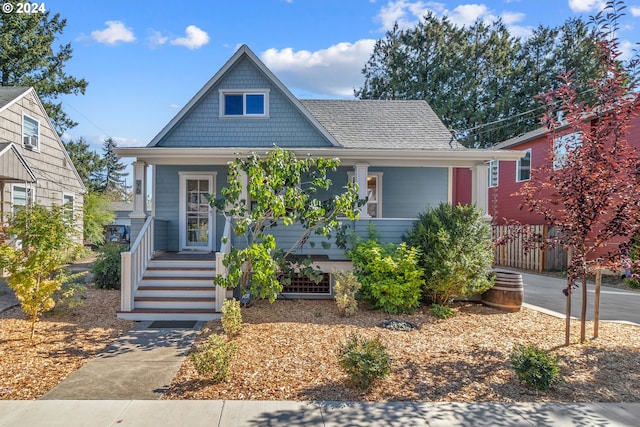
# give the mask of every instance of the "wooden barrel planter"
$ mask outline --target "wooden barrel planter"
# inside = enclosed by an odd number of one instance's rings
[[[518,273],[510,271],[504,271],[499,270],[491,272],[495,277],[495,283],[493,287],[482,294],[481,299],[484,304],[491,307],[507,311],[514,312],[520,311],[523,302],[524,294],[524,289],[522,275]]]

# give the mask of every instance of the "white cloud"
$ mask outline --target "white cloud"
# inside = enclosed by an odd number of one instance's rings
[[[160,31],[151,30],[151,34],[147,39],[148,44],[153,48],[163,45],[167,42],[169,38],[168,37],[163,35]]]
[[[107,28],[103,30],[96,30],[91,33],[91,37],[97,42],[111,45],[115,45],[120,42],[124,42],[126,43],[135,41],[136,39],[132,30],[128,28],[120,21],[106,21],[105,24]]]
[[[353,43],[339,43],[328,48],[312,52],[304,50],[295,51],[291,48],[285,48],[280,50],[273,48],[263,52],[260,56],[265,65],[279,77],[288,88],[295,89],[297,93],[303,93],[303,97],[312,98],[320,95],[344,98],[353,98],[353,90],[362,86],[364,79],[361,73],[362,67],[370,57],[375,43],[374,39],[364,39]]]
[[[445,10],[445,4],[432,1],[425,2],[419,1],[398,0],[396,1],[389,1],[386,6],[382,6],[379,13],[375,19],[383,24],[379,31],[386,31],[392,29],[396,21],[401,29],[405,29],[415,26],[424,15],[431,11],[439,13]]]
[[[471,25],[479,19],[489,24],[494,22],[501,17],[503,21],[513,35],[525,37],[531,34],[532,28],[516,25],[525,19],[526,15],[518,12],[505,11],[499,16],[486,5],[472,3],[459,5],[452,10],[448,10],[445,4],[433,1],[392,0],[388,2],[386,6],[382,6],[379,13],[375,19],[383,24],[379,31],[386,31],[392,28],[395,22],[403,29],[414,27],[428,12],[432,12],[439,16],[447,16],[452,23],[460,26]]]
[[[622,40],[620,43],[620,54],[621,52],[620,59],[626,61],[630,60],[635,56],[635,51],[639,48],[638,44],[627,40]]]
[[[636,17],[640,17],[640,6],[638,7],[631,7],[630,9],[632,16]]]
[[[575,12],[583,12],[598,11],[604,8],[605,4],[605,0],[569,0],[568,3],[571,10]]]
[[[471,25],[478,20],[487,20],[491,22],[496,20],[495,16],[491,14],[487,6],[482,4],[466,4],[464,5],[459,5],[450,12],[447,15],[452,22],[458,25],[464,26],[467,25]]]
[[[171,45],[177,45],[186,47],[191,50],[200,48],[208,43],[210,39],[208,34],[204,31],[194,25],[189,25],[185,31],[186,37],[182,37],[171,40]]]

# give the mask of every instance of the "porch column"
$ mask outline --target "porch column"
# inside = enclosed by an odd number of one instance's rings
[[[146,218],[146,201],[147,185],[146,181],[147,169],[147,163],[140,161],[136,161],[131,164],[134,168],[133,203],[133,212],[129,215],[131,219],[138,218]]]
[[[250,209],[249,203],[248,190],[248,177],[246,172],[241,170],[239,176],[241,184],[240,200],[244,200],[247,204],[246,209]]]
[[[354,165],[355,175],[355,181],[358,185],[358,199],[367,199],[367,191],[368,187],[367,183],[368,173],[368,164],[363,163],[359,163]],[[366,204],[361,207],[360,217],[365,219],[370,217],[367,210],[367,206]]]
[[[472,168],[472,176],[471,199],[472,203],[482,210],[486,219],[490,218],[489,214],[488,195],[488,175],[489,167],[488,163],[483,163],[477,165]]]

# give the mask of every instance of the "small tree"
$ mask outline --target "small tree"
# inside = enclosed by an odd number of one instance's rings
[[[15,235],[20,244],[15,246],[4,244],[0,246],[0,269],[6,269],[10,275],[7,280],[8,284],[14,291],[20,302],[22,310],[28,315],[31,322],[31,331],[30,338],[33,338],[36,323],[41,315],[55,306],[54,293],[62,288],[63,284],[70,279],[63,268],[67,252],[72,244],[70,220],[62,207],[56,206],[48,209],[40,205],[35,205],[18,209],[11,219],[8,234]]]
[[[424,269],[425,279],[425,292],[436,304],[447,305],[452,297],[462,297],[485,291],[492,285],[487,273],[493,262],[493,255],[490,226],[482,217],[482,211],[472,205],[460,205],[454,206],[443,202],[437,207],[420,214],[405,239],[411,245],[421,249],[420,266]]]
[[[349,182],[343,192],[321,201],[316,198],[318,192],[328,190],[332,183],[327,175],[329,171],[335,171],[339,164],[339,159],[311,158],[298,159],[292,152],[275,146],[263,159],[253,152],[245,159],[237,159],[229,165],[228,184],[222,191],[223,198],[210,202],[232,222],[234,233],[245,240],[245,248],[233,247],[223,262],[229,271],[227,277],[218,276],[215,282],[218,286],[231,287],[240,286],[243,294],[248,288],[254,297],[274,300],[282,288],[277,276],[279,271],[301,269],[307,276],[313,273],[308,260],[298,264],[289,256],[302,248],[312,234],[330,237],[330,232],[340,226],[339,215],[355,221],[358,215],[357,185]],[[304,230],[298,240],[287,250],[277,249],[275,238],[268,231],[277,226],[291,226],[298,223]],[[243,196],[243,174],[247,177],[247,194],[252,202],[251,207]]]
[[[83,205],[83,226],[84,240],[97,245],[103,244],[105,235],[104,230],[104,226],[113,222],[115,215],[110,206],[110,199],[103,194],[95,192],[89,192],[84,196]]]
[[[618,263],[621,251],[612,251],[593,261],[591,256],[608,242],[621,237],[628,239],[639,228],[640,210],[640,183],[638,177],[639,160],[635,150],[627,143],[628,125],[638,103],[637,75],[634,71],[638,64],[637,58],[626,65],[619,60],[620,48],[618,40],[613,36],[617,29],[617,21],[625,7],[620,0],[609,0],[604,10],[591,20],[596,26],[594,55],[597,61],[597,73],[591,77],[590,84],[594,102],[590,105],[580,101],[578,88],[571,70],[560,75],[560,87],[540,96],[546,109],[541,122],[550,129],[548,158],[546,163],[532,171],[532,179],[523,185],[520,193],[524,198],[522,206],[543,216],[548,223],[557,226],[561,237],[544,242],[549,245],[561,245],[571,252],[567,274],[567,285],[563,292],[566,297],[566,326],[565,345],[570,343],[571,294],[579,278],[582,283],[582,310],[580,340],[585,341],[586,303],[586,276],[592,263]],[[561,132],[578,136],[561,157],[554,144]]]

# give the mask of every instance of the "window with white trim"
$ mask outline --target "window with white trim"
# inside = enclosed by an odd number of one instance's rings
[[[490,187],[494,187],[498,186],[499,166],[499,161],[497,160],[492,160],[489,162],[488,175],[489,173],[488,180],[488,186]]]
[[[34,200],[34,190],[31,186],[27,185],[19,184],[13,184],[11,194],[12,202],[12,211],[14,215],[18,208],[25,206],[29,206],[33,204]]]
[[[518,160],[516,170],[516,181],[520,182],[529,180],[531,176],[531,149],[527,149],[525,156],[524,156]]]
[[[581,146],[581,133],[578,132],[573,133],[561,136],[554,139],[553,148],[554,152],[553,167],[554,171],[565,167],[567,162],[568,154],[575,149]]]
[[[73,221],[74,200],[74,196],[71,194],[64,194],[63,197],[63,211],[65,216],[69,221]]]
[[[382,178],[383,172],[369,172],[367,175],[367,189],[366,193],[367,197],[366,207],[366,211],[371,218],[382,218]],[[348,177],[351,182],[355,182],[355,173],[350,171],[348,173]]]
[[[39,121],[33,118],[23,114],[23,132],[22,130],[23,138],[23,145],[27,148],[35,149],[39,149],[39,136],[40,132],[39,127]]]
[[[269,90],[220,90],[220,117],[267,117],[269,114]]]

